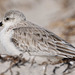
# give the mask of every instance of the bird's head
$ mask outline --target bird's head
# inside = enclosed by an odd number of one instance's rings
[[[10,27],[8,26],[14,25],[22,21],[26,21],[26,18],[22,12],[15,10],[11,10],[7,12],[4,17],[2,22],[0,22],[0,26],[4,26],[5,28],[5,26]]]

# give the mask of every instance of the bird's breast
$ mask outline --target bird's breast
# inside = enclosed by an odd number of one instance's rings
[[[6,48],[7,44],[9,44],[11,36],[12,36],[12,32],[11,31],[7,32],[4,28],[0,33],[0,41],[4,48],[5,46]]]
[[[11,55],[19,55],[20,53],[11,41],[11,38],[14,32],[12,30],[8,31],[7,31],[3,29],[0,33],[0,41],[7,53]]]

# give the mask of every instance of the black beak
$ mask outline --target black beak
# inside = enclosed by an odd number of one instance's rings
[[[4,25],[2,24],[4,23],[0,22],[0,26]]]

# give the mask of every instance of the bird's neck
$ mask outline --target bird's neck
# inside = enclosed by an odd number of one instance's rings
[[[14,28],[11,26],[7,27],[4,27],[2,30],[2,32],[7,32],[12,30]]]

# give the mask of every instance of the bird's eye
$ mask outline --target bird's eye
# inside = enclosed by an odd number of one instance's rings
[[[9,20],[9,18],[6,18],[6,20]]]

